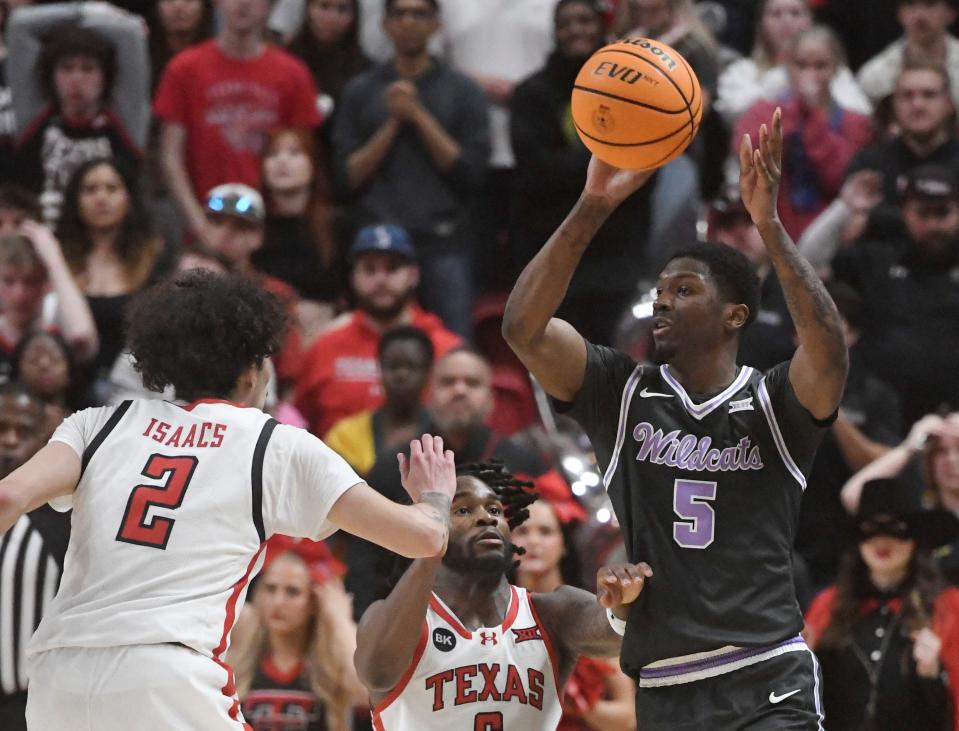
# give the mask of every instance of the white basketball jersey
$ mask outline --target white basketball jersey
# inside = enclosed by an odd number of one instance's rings
[[[67,418],[50,440],[67,444],[82,458],[82,476],[72,496],[51,502],[56,509],[73,508],[71,536],[59,591],[43,618],[28,650],[31,654],[58,647],[94,647],[179,642],[217,660],[225,653],[238,606],[242,606],[249,580],[262,565],[263,541],[274,533],[319,539],[334,531],[327,521],[328,510],[347,489],[362,481],[348,465],[319,440],[302,430],[279,424],[260,410],[208,399],[186,407],[159,400],[135,400],[113,407],[84,410]]]
[[[552,641],[537,616],[530,597],[525,589],[511,585],[511,600],[502,625],[469,631],[434,593],[431,598],[420,640],[409,669],[395,689],[373,709],[373,724],[376,731],[421,731],[426,728],[472,731],[551,731],[558,725],[562,713],[558,691],[560,670]]]

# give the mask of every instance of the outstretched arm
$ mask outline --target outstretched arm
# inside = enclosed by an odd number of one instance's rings
[[[629,605],[637,599],[644,586],[646,579],[652,576],[652,570],[645,562],[612,567],[602,567],[597,574],[597,596],[580,589],[564,585],[549,594],[535,596],[536,606],[549,630],[570,657],[582,655],[603,658],[619,655],[623,636],[613,630],[607,617],[607,608],[617,617],[625,622],[629,609]]]
[[[456,484],[454,459],[452,451],[444,450],[442,438],[425,434],[421,439],[412,441],[410,458],[398,454],[403,486],[414,501],[414,505],[402,505],[385,497],[363,482],[355,485],[340,496],[329,512],[329,520],[339,528],[408,558],[433,557],[444,553],[449,530],[449,511]]]
[[[904,470],[914,458],[922,452],[929,438],[941,435],[959,437],[959,419],[954,415],[949,418],[930,413],[914,424],[905,440],[900,444],[858,471],[848,480],[841,490],[840,499],[847,512],[853,514],[857,512],[862,491],[865,484],[871,480],[896,477]]]
[[[637,171],[619,170],[594,157],[589,166],[585,188],[574,208],[546,244],[522,272],[509,297],[503,321],[503,335],[515,353],[551,396],[567,402],[572,401],[581,388],[585,374],[587,353],[583,337],[568,323],[554,317],[567,292],[573,274],[592,238],[619,204],[643,185],[655,171]]]
[[[71,447],[61,442],[52,442],[43,448],[27,462],[0,481],[0,536],[10,529],[21,515],[40,507],[51,499],[72,493],[81,475],[81,459]]]
[[[397,685],[410,665],[423,632],[427,609],[436,573],[442,561],[442,556],[416,560],[405,573],[386,599],[372,604],[361,618],[357,631],[357,644],[354,662],[358,676],[370,692],[373,705]]]
[[[772,119],[772,133],[763,125],[760,129],[759,149],[754,151],[749,135],[744,135],[740,148],[740,188],[743,202],[761,235],[783,291],[791,317],[796,328],[799,345],[790,365],[789,378],[797,399],[816,419],[826,419],[834,413],[840,402],[848,369],[848,355],[836,306],[813,268],[800,253],[780,222],[776,203],[781,179],[783,141],[781,111],[777,109]]]

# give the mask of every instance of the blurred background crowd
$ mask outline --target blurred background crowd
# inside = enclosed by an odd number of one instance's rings
[[[959,515],[959,9],[955,0],[229,0],[138,0],[55,3],[0,0],[0,475],[8,474],[40,447],[66,413],[134,397],[176,397],[146,392],[124,348],[124,307],[145,286],[191,267],[241,272],[284,299],[292,324],[277,359],[269,407],[279,420],[302,426],[325,440],[381,493],[403,499],[394,453],[426,429],[442,435],[463,463],[494,457],[537,485],[543,498],[514,538],[528,549],[513,581],[542,592],[566,583],[592,588],[594,569],[623,550],[588,443],[572,423],[558,416],[500,337],[500,323],[508,288],[578,199],[589,159],[568,114],[572,84],[583,61],[610,39],[632,35],[659,38],[685,55],[701,82],[708,108],[699,135],[685,155],[661,170],[603,226],[584,258],[560,313],[593,342],[615,345],[642,361],[650,355],[651,286],[670,253],[697,238],[740,249],[754,262],[763,281],[762,308],[742,342],[741,362],[764,369],[790,358],[796,343],[785,301],[737,192],[737,142],[782,107],[785,141],[780,217],[801,251],[822,272],[844,320],[852,367],[840,413],[821,448],[805,493],[795,546],[796,589],[822,666],[829,729],[959,729],[959,589],[959,538],[943,528],[942,510]],[[234,635],[232,658],[247,719],[257,731],[368,728],[365,694],[352,669],[356,617],[388,588],[393,557],[357,539],[320,544],[277,538]],[[0,729],[24,729],[24,646],[58,585],[70,519],[43,507],[0,537]],[[581,661],[565,693],[563,729],[636,729],[632,684],[613,660]]]

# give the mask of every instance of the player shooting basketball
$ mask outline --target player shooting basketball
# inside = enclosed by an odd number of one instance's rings
[[[555,729],[562,713],[559,696],[578,654],[607,657],[618,654],[622,637],[612,629],[594,595],[566,585],[548,594],[533,595],[507,582],[506,573],[515,560],[509,530],[529,517],[525,507],[534,497],[499,463],[465,467],[459,476],[451,510],[451,533],[445,556],[415,560],[386,599],[372,604],[359,623],[355,661],[359,676],[370,690],[376,731],[418,731],[435,728],[499,731],[506,729]],[[622,619],[652,573],[646,563],[599,569],[597,580],[601,604]]]
[[[651,172],[620,170],[593,158],[583,194],[571,213],[522,274],[510,296],[503,331],[512,348],[554,399],[585,427],[605,471],[604,482],[623,531],[629,560],[647,559],[658,572],[629,612],[621,658],[624,671],[638,681],[637,716],[648,730],[818,729],[822,722],[818,667],[798,633],[804,624],[793,589],[791,551],[802,493],[816,448],[834,418],[845,383],[847,355],[837,309],[811,266],[803,259],[779,222],[776,202],[780,184],[783,136],[778,109],[770,132],[763,125],[757,151],[745,136],[740,153],[742,199],[764,242],[796,328],[799,345],[792,359],[762,373],[736,363],[739,335],[757,315],[758,278],[743,254],[719,244],[695,244],[675,254],[657,279],[653,336],[659,367],[638,365],[624,354],[588,343],[567,323],[554,318],[581,255],[610,213],[649,178]]]

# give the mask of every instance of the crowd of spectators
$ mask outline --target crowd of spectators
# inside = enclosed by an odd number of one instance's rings
[[[508,288],[578,199],[590,158],[570,119],[570,91],[582,62],[612,37],[654,36],[680,50],[699,75],[707,106],[701,131],[685,155],[661,170],[607,221],[584,256],[560,313],[591,341],[647,353],[642,303],[664,260],[695,237],[742,250],[763,279],[759,313],[741,344],[741,361],[764,370],[791,357],[796,342],[783,294],[737,193],[737,144],[781,107],[785,140],[779,209],[785,227],[826,281],[843,317],[852,368],[842,405],[814,464],[796,535],[796,596],[808,612],[810,640],[822,654],[829,729],[890,728],[959,728],[959,600],[959,536],[940,529],[936,511],[959,515],[959,12],[957,0],[261,0],[168,0],[101,2],[0,1],[0,472],[10,472],[42,444],[62,417],[77,409],[150,394],[125,353],[124,312],[132,297],[152,283],[194,267],[242,273],[283,299],[291,325],[277,357],[269,407],[278,418],[320,435],[383,494],[402,500],[395,453],[424,429],[441,434],[463,464],[495,457],[524,479],[536,480],[545,498],[516,539],[531,549],[514,580],[537,590],[584,582],[574,554],[594,550],[574,529],[597,521],[570,489],[558,446],[543,439],[535,388],[498,333]],[[238,627],[233,659],[248,718],[256,729],[364,728],[363,692],[351,670],[353,621],[389,587],[391,556],[361,540],[318,545],[278,543]],[[23,645],[57,586],[70,525],[44,507],[0,537],[0,729],[24,728]],[[614,662],[580,662],[564,702],[566,728],[634,729],[629,681]]]

